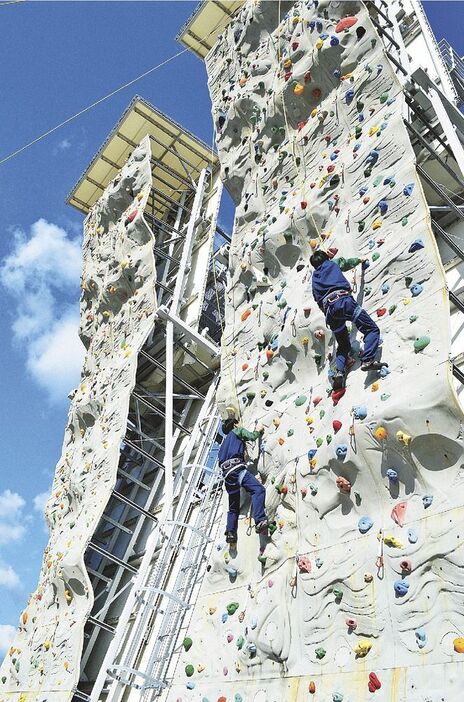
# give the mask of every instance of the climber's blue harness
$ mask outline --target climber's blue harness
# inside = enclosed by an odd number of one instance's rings
[[[323,298],[322,303],[324,313],[327,320],[327,315],[329,306],[337,301],[343,297],[347,296],[351,296],[351,291],[340,289],[331,292]],[[357,303],[352,316],[351,322],[355,323],[362,311],[362,307]],[[345,321],[343,321],[339,327],[335,328],[331,327],[332,331],[335,333],[343,330],[345,326]]]

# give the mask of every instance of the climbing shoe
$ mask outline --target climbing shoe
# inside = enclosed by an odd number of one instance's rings
[[[237,541],[237,533],[232,531],[227,531],[225,535],[226,539],[226,543],[236,543]]]
[[[255,525],[255,530],[257,534],[260,534],[265,532],[268,528],[268,520],[266,519],[259,522]]]
[[[345,387],[346,377],[346,373],[344,372],[337,372],[333,377],[332,382],[332,386],[333,390],[339,390]]]
[[[379,371],[384,367],[388,367],[388,364],[384,362],[378,361],[365,361],[367,362],[363,362],[361,366],[361,370],[366,372],[373,371]]]

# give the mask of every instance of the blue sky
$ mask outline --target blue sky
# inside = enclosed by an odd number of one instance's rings
[[[63,201],[135,93],[140,94],[205,141],[211,144],[212,128],[205,70],[201,61],[187,53],[7,162],[0,166],[1,217],[0,260],[0,289],[3,313],[0,318],[0,397],[2,421],[0,425],[1,468],[0,489],[0,653],[5,646],[30,591],[35,588],[46,536],[41,510],[60,453],[68,406],[67,393],[78,381],[81,353],[76,337],[82,216]],[[173,37],[196,6],[196,1],[163,1],[153,2],[31,2],[0,6],[2,86],[0,113],[0,159],[79,110],[179,50]],[[464,2],[425,2],[425,7],[437,38],[446,37],[462,56],[464,49],[462,30]],[[231,208],[226,207],[222,220],[230,230]]]

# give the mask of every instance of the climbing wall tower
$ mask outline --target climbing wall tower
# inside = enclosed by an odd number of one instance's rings
[[[215,463],[210,451],[215,441],[218,419],[212,402],[216,383],[221,304],[218,292],[205,306],[205,290],[220,273],[212,254],[225,235],[216,225],[221,190],[215,153],[206,145],[138,96],[130,105],[70,195],[69,201],[85,213],[80,336],[87,350],[80,383],[72,398],[62,452],[45,512],[50,534],[37,587],[21,615],[18,633],[1,668],[0,700],[47,701],[87,700],[97,680],[106,681],[105,655],[117,651],[122,640],[130,635],[138,605],[157,603],[175,561],[174,551],[191,534],[187,529],[202,500],[199,492]],[[205,490],[211,517],[220,504],[212,482]],[[195,558],[202,559],[206,542],[200,541],[195,548]]]
[[[463,252],[437,217],[463,218],[453,194],[462,191],[462,116],[425,70],[412,69],[396,15],[389,16],[387,3],[307,1],[247,2],[225,6],[223,28],[210,50],[204,38],[210,4],[206,2],[183,32],[183,40],[205,55],[222,177],[238,208],[230,253],[218,404],[223,417],[235,413],[249,429],[258,421],[265,426],[264,438],[252,458],[266,488],[267,513],[275,523],[269,538],[249,535],[248,504],[243,504],[237,551],[230,550],[220,536],[213,551],[208,573],[193,612],[168,700],[285,700],[390,700],[458,702],[462,696],[464,639],[462,522],[464,498],[462,415],[452,375],[448,288],[435,237],[438,233],[458,256]],[[390,367],[380,374],[362,374],[357,360],[348,377],[346,392],[332,392],[328,379],[333,359],[333,340],[311,295],[310,253],[322,247],[346,272],[359,303],[379,322],[382,338],[382,357]],[[452,91],[451,79],[440,56],[440,68]],[[357,358],[360,340],[352,332],[353,347]],[[442,172],[455,180],[443,188]],[[369,262],[363,273],[359,265],[361,257]]]

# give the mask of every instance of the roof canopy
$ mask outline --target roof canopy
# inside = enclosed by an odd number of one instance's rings
[[[86,214],[99,198],[106,187],[125,163],[130,153],[147,134],[150,136],[153,168],[153,193],[155,217],[161,218],[170,205],[178,203],[184,190],[192,190],[201,170],[210,164],[214,171],[218,166],[218,159],[214,150],[139,96],[135,96],[131,103],[67,198],[67,202]],[[152,198],[149,203],[151,209]]]
[[[222,32],[238,9],[244,4],[244,0],[204,0],[196,9],[176,37],[178,41],[202,59],[205,57],[214,44],[218,36]]]

